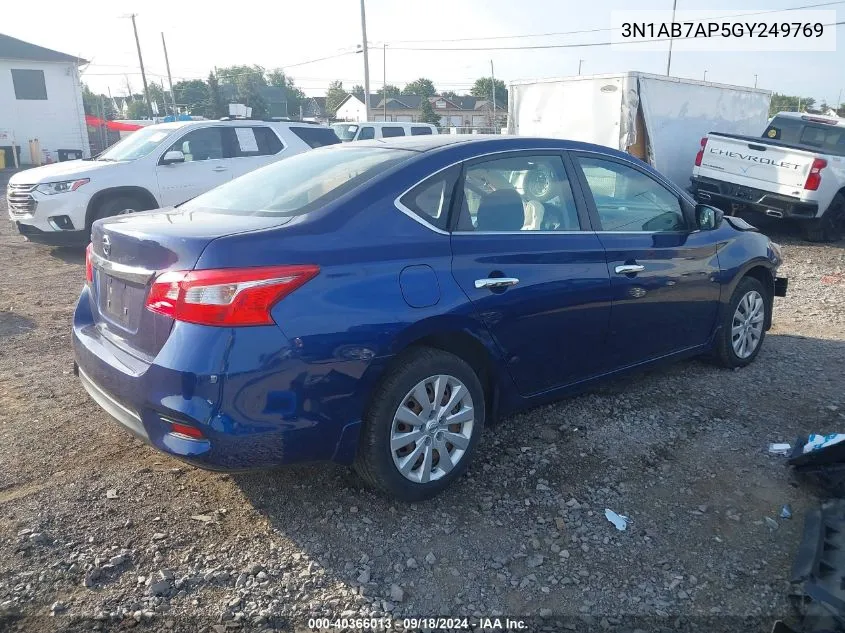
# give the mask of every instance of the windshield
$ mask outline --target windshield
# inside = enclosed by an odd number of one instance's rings
[[[95,160],[116,161],[129,161],[138,159],[147,155],[157,147],[172,133],[174,129],[164,129],[153,127],[138,130],[123,139],[98,156]]]
[[[180,206],[180,209],[221,211],[227,213],[260,216],[290,216],[301,215],[321,207],[390,168],[412,157],[415,153],[403,150],[335,145],[296,155],[245,175],[199,196]]]
[[[340,139],[345,142],[353,139],[357,131],[359,126],[354,124],[343,123],[341,124],[333,124],[332,127]]]

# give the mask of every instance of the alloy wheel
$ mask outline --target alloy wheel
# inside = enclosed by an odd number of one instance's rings
[[[732,319],[731,340],[733,349],[738,358],[745,359],[751,356],[757,348],[762,338],[765,313],[765,304],[762,296],[755,289],[746,293],[739,302]]]
[[[464,456],[469,445],[475,422],[475,411],[469,390],[460,380],[450,375],[433,375],[419,382],[404,397],[395,414],[391,428],[390,447],[394,465],[407,480],[423,484],[438,480],[448,474]]]

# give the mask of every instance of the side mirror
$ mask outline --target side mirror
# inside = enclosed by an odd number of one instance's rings
[[[160,162],[163,165],[168,165],[185,162],[185,156],[183,152],[178,150],[170,150],[165,153]]]
[[[713,230],[719,228],[722,222],[724,216],[724,212],[717,208],[703,204],[697,204],[695,210],[696,224],[700,230]]]

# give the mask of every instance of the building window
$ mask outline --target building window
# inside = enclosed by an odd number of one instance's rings
[[[11,69],[11,71],[15,94],[17,100],[47,100],[46,86],[44,72],[41,70],[17,69]]]
[[[447,104],[444,100],[437,100],[435,103],[435,107],[438,108],[444,108],[448,105]]]

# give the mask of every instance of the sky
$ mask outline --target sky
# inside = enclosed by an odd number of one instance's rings
[[[131,22],[126,16],[134,11],[148,80],[167,81],[161,34],[165,33],[173,80],[205,78],[212,68],[236,64],[258,64],[267,68],[282,67],[309,96],[323,95],[330,81],[340,79],[346,89],[363,82],[363,55],[352,52],[362,41],[360,0],[280,1],[251,3],[247,9],[239,10],[236,3],[205,3],[199,11],[196,3],[155,0],[90,0],[83,5],[55,0],[4,3],[0,32],[89,60],[82,79],[96,92],[126,95],[126,77],[136,93],[142,86]],[[440,90],[467,91],[476,78],[491,74],[505,81],[578,75],[579,64],[584,75],[630,71],[666,73],[667,52],[636,50],[637,44],[626,47],[596,46],[532,50],[490,50],[454,51],[400,50],[406,48],[521,46],[610,42],[608,31],[570,32],[610,28],[612,11],[631,9],[631,0],[394,0],[366,0],[371,89],[374,93],[384,82],[401,86],[421,76],[429,77]],[[833,52],[673,52],[672,75],[711,81],[752,87],[756,78],[758,87],[788,94],[799,94],[834,103],[845,86],[845,41]],[[727,10],[767,11],[818,3],[823,0],[677,0],[679,10],[708,10],[717,18]],[[671,10],[672,0],[637,0],[636,9]],[[845,0],[823,8],[836,10],[838,19],[845,17]],[[552,32],[569,34],[538,37],[511,38]],[[837,42],[845,39],[845,26],[837,27]],[[302,63],[328,56],[324,61]],[[466,38],[498,38],[470,41]]]

